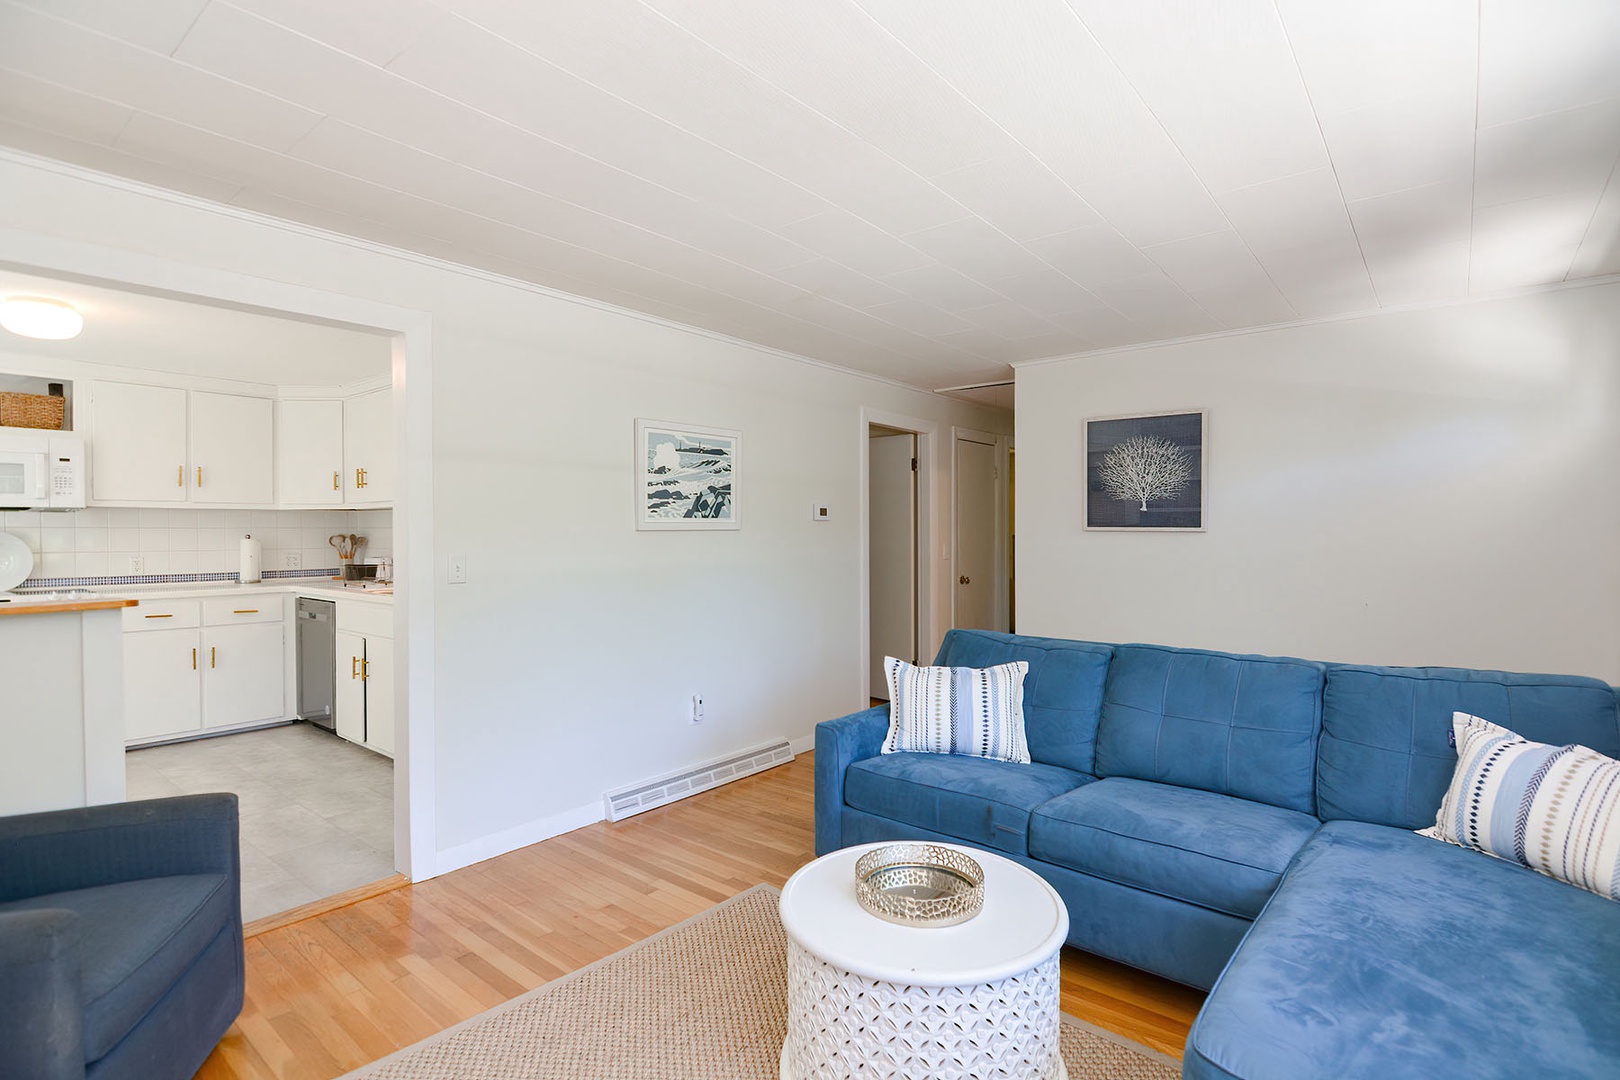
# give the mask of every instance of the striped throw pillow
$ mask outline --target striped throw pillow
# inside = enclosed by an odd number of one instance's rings
[[[890,695],[890,726],[881,752],[924,752],[969,755],[1029,764],[1030,758],[1023,724],[1023,681],[1029,665],[1023,660],[980,669],[912,665],[890,656],[884,661]]]
[[[1482,851],[1607,897],[1620,901],[1620,762],[1577,744],[1557,746],[1531,742],[1500,726],[1459,711],[1453,715],[1453,734],[1458,753],[1456,770],[1433,827],[1419,834]]]

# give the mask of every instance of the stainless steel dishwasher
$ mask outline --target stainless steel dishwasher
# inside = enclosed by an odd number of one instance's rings
[[[298,717],[334,732],[335,658],[335,604],[330,601],[301,598],[297,602],[296,639],[298,661],[297,674]]]

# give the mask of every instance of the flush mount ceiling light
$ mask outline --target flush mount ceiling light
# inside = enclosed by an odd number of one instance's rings
[[[9,298],[0,302],[0,327],[20,336],[49,340],[62,340],[76,337],[82,330],[84,317],[71,306],[59,301],[35,298]]]

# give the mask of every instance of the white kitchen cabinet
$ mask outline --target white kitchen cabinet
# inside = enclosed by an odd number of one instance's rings
[[[366,686],[361,670],[366,654],[366,640],[363,635],[350,631],[339,630],[336,634],[336,660],[334,706],[334,722],[336,734],[355,743],[365,743],[366,705]]]
[[[97,503],[142,503],[172,505],[273,505],[273,403],[271,399],[137,384],[98,381],[92,388],[91,497]]]
[[[189,500],[197,504],[268,505],[274,502],[273,475],[273,402],[267,398],[193,391],[190,395],[190,451],[192,488]]]
[[[344,469],[344,402],[336,399],[287,399],[278,402],[276,442],[278,504],[285,506],[335,506],[344,503],[345,495],[341,480]]]
[[[287,601],[283,595],[211,597],[205,600],[145,600],[124,612],[124,692],[126,741],[132,745],[286,718],[287,634]]]
[[[133,741],[162,737],[174,737],[196,732],[202,727],[199,682],[200,641],[197,628],[127,631],[124,635],[124,686],[126,739]]]
[[[91,497],[96,501],[185,503],[187,496],[186,476],[188,427],[187,391],[175,388],[98,381],[93,385],[94,433],[91,443]]]
[[[364,681],[366,693],[366,728],[364,745],[391,758],[394,756],[394,641],[388,638],[368,637],[365,641]]]
[[[394,755],[395,708],[393,682],[394,674],[391,608],[386,606],[341,602],[337,604],[335,726],[338,735],[390,757]]]
[[[343,431],[346,493],[345,501],[350,504],[390,504],[393,499],[393,472],[394,446],[392,434],[392,390],[384,389],[347,399],[344,403]]]
[[[213,728],[280,719],[285,715],[285,631],[280,622],[232,626],[206,627],[204,633],[208,663],[203,680],[203,726]]]

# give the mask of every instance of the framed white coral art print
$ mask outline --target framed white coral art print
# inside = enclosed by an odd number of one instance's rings
[[[740,465],[741,433],[733,430],[697,427],[639,419],[635,423],[635,448],[637,464],[636,520],[638,530],[740,529]]]
[[[1100,530],[1192,532],[1205,530],[1207,457],[1205,451],[1207,411],[1199,410],[1088,419],[1085,423],[1085,529]]]

